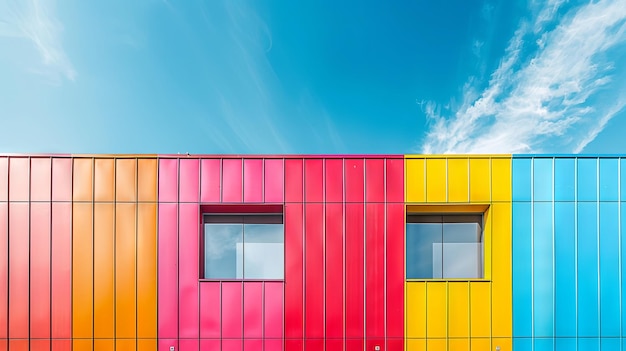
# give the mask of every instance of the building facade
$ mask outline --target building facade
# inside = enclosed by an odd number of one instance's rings
[[[334,350],[621,350],[626,332],[625,245],[622,241],[626,211],[626,156],[475,155],[220,156],[214,155],[0,155],[0,350],[106,351],[111,350],[164,351],[237,350],[287,351]]]

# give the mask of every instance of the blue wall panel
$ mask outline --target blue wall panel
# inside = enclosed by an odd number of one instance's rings
[[[556,336],[564,337],[565,336],[576,337],[576,331],[576,251],[575,222],[575,204],[572,202],[556,202],[554,218],[555,224],[555,298],[556,315],[555,318]]]
[[[621,281],[622,287],[621,306],[626,307],[626,260],[623,258],[626,258],[626,240],[623,239],[623,236],[626,232],[626,202],[622,202],[620,205],[620,236],[622,237],[621,244]],[[622,336],[626,336],[626,311],[622,311]]]
[[[513,201],[531,201],[531,159],[523,159],[525,158],[518,159],[514,158],[512,161],[512,197]]]
[[[529,202],[517,202],[512,205],[512,263],[513,284],[512,288],[513,294],[513,336],[528,337],[532,336],[532,278],[531,261],[532,257],[531,244],[531,206]]]
[[[513,350],[518,351],[532,351],[533,347],[533,339],[529,338],[514,338],[513,341]]]
[[[577,341],[575,338],[556,338],[555,343],[555,351],[576,351]]]
[[[626,158],[622,158],[621,160],[620,158],[620,185],[621,183],[620,190],[620,197],[621,201],[625,201],[626,203]]]
[[[600,201],[617,201],[619,196],[618,189],[619,176],[618,171],[619,164],[618,159],[614,158],[608,158],[606,159],[600,159],[599,163],[599,178]]]
[[[534,339],[534,350],[537,351],[553,351],[554,349],[554,339],[550,338],[539,338],[539,337]]]
[[[620,289],[619,254],[620,250],[619,245],[619,239],[618,204],[615,202],[600,202],[600,229],[599,233],[600,249],[600,295],[601,337],[620,337]]]
[[[597,201],[597,158],[582,158],[577,160],[577,201]]]
[[[613,337],[615,338],[601,338],[600,341],[600,349],[603,351],[611,351],[615,350],[616,351],[621,350],[621,338],[617,338]]]
[[[599,336],[598,323],[598,264],[597,241],[597,204],[590,202],[581,202],[577,204],[578,218],[577,217],[578,246],[578,262],[577,266],[578,270],[577,280],[578,302],[578,337],[595,337]]]
[[[533,288],[534,334],[535,337],[552,337],[554,333],[553,279],[553,234],[552,211],[552,203],[540,202],[535,202],[533,206]]]
[[[595,351],[599,350],[599,339],[597,338],[580,338],[576,341],[578,341],[578,350],[583,351]]]
[[[556,158],[554,164],[554,177],[555,197],[555,201],[575,201],[575,159],[571,158]]]
[[[552,187],[553,179],[553,169],[552,171],[553,162],[553,158],[535,158],[533,161],[533,201],[552,201],[552,197],[553,191]]]

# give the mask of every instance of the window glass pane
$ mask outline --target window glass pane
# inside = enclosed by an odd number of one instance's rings
[[[210,279],[239,279],[243,278],[243,252],[241,249],[243,238],[243,224],[211,223],[205,224],[205,256],[205,278]]]
[[[406,270],[407,278],[414,279],[442,278],[442,248],[441,244],[442,240],[442,225],[440,219],[438,222],[430,221],[426,223],[407,223],[407,228],[406,233],[407,237],[406,244]],[[411,218],[416,221],[420,219]]]
[[[459,217],[444,217],[443,230],[443,242],[442,246],[443,256],[443,278],[482,278],[483,266],[482,268],[483,254],[482,237],[481,220],[476,217]]]
[[[283,224],[244,224],[244,244],[238,244],[238,252],[243,245],[244,267],[244,278],[249,279],[283,279],[284,271],[284,233]]]

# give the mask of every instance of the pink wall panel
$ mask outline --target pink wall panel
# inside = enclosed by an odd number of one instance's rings
[[[303,228],[303,204],[289,203],[285,205],[285,334],[286,338],[303,338]]]
[[[177,204],[159,204],[158,223],[159,221],[158,236],[158,334],[159,338],[178,338],[178,332],[178,266],[177,208]]]
[[[346,191],[346,202],[364,202],[364,161],[361,159],[346,159],[344,167],[344,175]]]
[[[263,202],[263,178],[264,174],[263,169],[263,159],[246,159],[244,162],[244,179],[243,183],[244,191],[244,202],[254,202],[258,203]]]
[[[159,159],[158,183],[159,181],[158,198],[158,202],[177,202],[178,198],[178,159]]]
[[[242,290],[242,282],[224,282],[222,285],[222,338],[241,338],[242,336]]]
[[[180,173],[179,202],[198,202],[200,194],[199,186],[200,168],[199,159],[180,159]]]
[[[0,202],[0,339],[7,338],[8,318],[8,255],[9,251],[8,244],[8,204]]]
[[[222,342],[222,350],[225,351],[239,351],[243,350],[243,341],[240,339],[223,339]]]
[[[243,345],[244,351],[258,351],[263,349],[263,340],[261,339],[244,339],[243,341]]]
[[[72,253],[71,226],[71,215],[72,207],[71,203],[52,203],[52,240],[51,244],[52,256],[51,266],[52,270],[51,293],[51,304],[52,308],[51,312],[52,338],[71,338],[71,275]]]
[[[183,338],[179,339],[179,351],[199,351],[199,339],[186,339]]]
[[[31,161],[31,201],[50,201],[51,197],[51,158],[32,158]]]
[[[404,161],[403,157],[398,159],[386,159],[386,201],[389,202],[404,203]]]
[[[9,351],[30,351],[29,348],[29,340],[27,339],[9,339],[8,341],[9,347]]]
[[[326,223],[325,236],[325,255],[326,263],[325,286],[325,322],[326,338],[343,338],[344,334],[344,301],[343,278],[344,267],[343,232],[343,205],[340,203],[328,203],[325,208]]]
[[[403,203],[394,203],[392,204],[387,204],[386,239],[386,271],[387,304],[386,315],[387,337],[404,337],[404,257],[405,253],[404,246],[405,231],[404,227],[405,213],[405,207]]]
[[[305,334],[307,338],[324,338],[324,251],[323,240],[324,234],[323,229],[324,217],[323,204],[308,204],[305,204],[305,322],[306,332]]]
[[[366,299],[366,338],[379,338],[385,336],[384,324],[385,320],[385,297],[384,293],[385,281],[385,264],[384,260],[385,250],[385,205],[382,203],[367,203],[366,208]]]
[[[223,174],[222,181],[223,185],[222,189],[223,193],[222,198],[222,202],[242,202],[242,191],[243,193],[242,184],[242,159],[223,159]]]
[[[325,341],[325,350],[328,351],[343,351],[344,349],[344,340],[342,339],[328,339],[328,337]]]
[[[303,160],[299,159],[285,159],[285,202],[303,202]]]
[[[285,342],[285,351],[302,351],[304,348],[304,341],[301,339],[286,339]]]
[[[343,159],[325,159],[325,180],[326,184],[325,195],[325,202],[329,203],[332,202],[343,202]]]
[[[178,349],[178,340],[176,339],[159,339],[158,342],[158,351],[169,351],[172,346],[176,349]]]
[[[284,194],[284,163],[283,159],[266,159],[264,166],[264,188],[265,190],[264,199],[266,203],[279,203],[283,202]]]
[[[284,283],[280,282],[265,282],[264,285],[264,324],[264,338],[282,338],[283,334],[283,318],[284,312],[283,301]]]
[[[346,313],[345,318],[346,338],[358,338],[363,337],[364,317],[364,310],[363,312],[364,301],[364,204],[358,204],[350,203],[345,206],[346,214],[345,222],[346,228],[346,246],[345,275],[346,297]]]
[[[0,157],[0,202],[7,201],[8,201],[8,158],[6,157]]]
[[[366,202],[376,202],[381,203],[385,201],[385,164],[383,159],[368,159],[366,162],[366,174],[365,179],[366,191],[365,189],[366,197]]]
[[[52,163],[52,201],[72,201],[72,160],[69,158],[53,158]]]
[[[29,350],[50,350],[51,346],[51,344],[50,339],[31,339],[29,343]]]
[[[221,339],[201,339],[200,342],[200,350],[203,351],[220,351],[221,349]]]
[[[282,339],[264,339],[264,351],[282,351],[284,342]]]
[[[50,249],[51,240],[50,233],[51,204],[43,202],[41,203],[32,203],[31,206],[30,274],[30,338],[50,338],[50,260],[51,256]]]
[[[200,338],[221,338],[221,282],[202,282],[200,285]]]
[[[10,303],[9,308],[9,316],[8,320],[9,324],[8,333],[9,338],[29,338],[29,229],[29,207],[28,203],[10,203],[9,208],[9,299]]]
[[[201,202],[209,203],[212,202],[220,202],[221,182],[221,159],[203,159],[201,162]]]
[[[199,264],[198,249],[199,237],[199,225],[200,221],[198,204],[190,204],[184,203],[179,205],[179,250],[180,254],[178,259],[179,263],[179,338],[197,338],[199,335],[199,317],[198,294]]]
[[[9,201],[29,201],[29,158],[13,157],[9,159]]]
[[[261,338],[263,335],[263,282],[245,282],[243,286],[243,297],[244,295],[243,304],[243,318],[244,338]]]
[[[304,177],[305,189],[305,202],[310,203],[316,202],[320,202],[324,201],[323,197],[324,195],[323,188],[324,184],[323,159],[307,159],[305,162],[305,173]]]

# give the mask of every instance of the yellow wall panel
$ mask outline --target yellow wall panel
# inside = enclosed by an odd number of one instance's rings
[[[72,351],[92,351],[93,349],[93,340],[91,339],[73,339],[72,342],[72,347],[73,345]]]
[[[486,202],[490,201],[490,164],[489,159],[485,158],[483,159],[470,159],[469,163],[470,171],[470,202]]]
[[[74,159],[73,166],[73,201],[92,201],[93,197],[93,159],[89,158],[83,159]]]
[[[406,198],[407,202],[425,202],[425,161],[422,159],[406,159]]]
[[[448,193],[448,202],[468,202],[468,185],[469,178],[468,169],[468,159],[447,159]]]
[[[136,195],[137,163],[137,159],[116,159],[116,176],[115,180],[116,192],[115,190],[116,201],[121,202],[132,202],[136,201]]]
[[[445,338],[447,335],[447,282],[429,282],[427,285],[426,304],[427,302],[427,325],[426,330],[428,338]]]
[[[500,351],[508,351],[512,350],[512,343],[511,338],[495,338],[491,340],[492,346],[492,350],[496,350],[496,347],[500,346]]]
[[[136,279],[135,275],[136,269],[135,241],[136,215],[136,205],[127,203],[118,203],[116,206],[116,338],[134,338],[136,334]]]
[[[136,351],[137,347],[137,344],[135,339],[116,339],[116,347],[115,351]]]
[[[424,338],[426,335],[426,283],[422,282],[407,282],[406,285],[406,336],[409,338]]]
[[[470,332],[472,337],[489,337],[491,334],[491,284],[482,282],[470,282]]]
[[[73,252],[72,259],[72,334],[73,338],[91,338],[93,334],[93,250],[92,244],[93,234],[92,217],[93,207],[91,203],[73,203],[73,221],[72,248]],[[83,347],[81,343],[75,350],[82,350]],[[91,349],[91,341],[88,348]]]
[[[137,351],[153,351],[157,350],[157,340],[155,339],[138,339],[137,342]]]
[[[492,337],[504,337],[512,335],[512,303],[511,282],[503,282],[497,281],[492,284],[492,304],[494,307],[492,311]]]
[[[113,339],[95,339],[94,342],[94,351],[115,351],[115,343]]]
[[[449,322],[448,331],[449,337],[469,337],[469,282],[450,282],[448,285],[448,324]]]
[[[486,350],[491,350],[490,346],[490,339],[488,338],[473,338],[470,340],[471,346],[470,344],[471,348],[472,351],[477,350],[481,350],[479,351]],[[505,350],[500,350],[503,351]]]
[[[484,267],[483,267],[485,279],[492,279],[492,215],[492,209],[490,208],[483,213],[483,241],[484,263]]]
[[[137,337],[142,338],[156,338],[157,320],[157,231],[156,225],[157,217],[157,211],[156,204],[152,203],[139,203],[138,208],[137,245]]]
[[[406,342],[406,350],[409,351],[426,351],[426,339],[407,339]]]
[[[512,184],[511,167],[511,158],[501,159],[494,159],[492,161],[492,201],[511,201],[512,196],[511,193]]]
[[[491,234],[492,238],[491,242],[493,247],[492,254],[493,261],[498,263],[493,266],[492,271],[493,279],[502,282],[511,282],[511,207],[511,203],[494,203],[491,210],[492,228]]]
[[[447,339],[443,339],[440,338],[436,339],[426,339],[426,346],[428,351],[435,350],[447,350]]]
[[[114,202],[114,188],[115,176],[114,166],[115,164],[113,159],[95,159],[94,194],[94,200],[101,202]]]
[[[469,339],[463,338],[459,339],[449,339],[449,343],[448,348],[449,351],[469,351],[470,349],[470,344]]]
[[[114,259],[114,205],[98,203],[94,208],[94,338],[115,338],[114,303],[114,274],[115,270]]]
[[[153,159],[139,159],[138,162],[138,201],[145,202],[157,202],[157,158]]]
[[[446,159],[426,159],[426,197],[427,202],[446,202],[447,195],[446,182],[447,178],[446,173]]]

